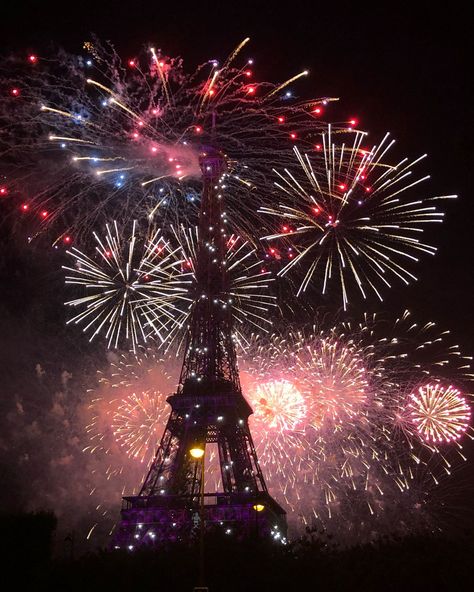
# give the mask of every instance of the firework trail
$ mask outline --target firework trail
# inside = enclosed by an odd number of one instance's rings
[[[282,277],[290,271],[304,270],[299,283],[298,296],[313,284],[321,285],[322,293],[326,294],[331,284],[338,284],[342,297],[343,307],[347,307],[351,286],[356,286],[363,298],[372,290],[382,301],[382,288],[391,287],[392,280],[401,281],[406,284],[417,279],[409,267],[424,254],[434,254],[437,249],[419,238],[427,224],[442,222],[444,214],[437,209],[436,202],[457,197],[448,195],[426,198],[420,191],[420,187],[430,176],[417,175],[414,169],[427,155],[410,162],[406,157],[394,165],[389,162],[387,156],[395,141],[387,134],[378,145],[366,148],[366,133],[355,132],[347,144],[341,140],[334,142],[330,125],[328,133],[323,135],[320,150],[309,154],[293,148],[300,167],[299,173],[282,166],[274,171],[278,178],[275,184],[283,200],[278,205],[260,207],[261,212],[277,218],[275,230],[265,238],[270,241],[283,241],[285,263],[279,273]]]
[[[312,147],[324,126],[319,119],[330,99],[294,100],[290,86],[308,74],[307,70],[278,85],[254,80],[253,60],[243,58],[249,39],[245,39],[223,64],[212,59],[188,74],[181,59],[167,57],[159,49],[148,48],[145,53],[123,62],[112,47],[95,41],[86,43],[84,56],[69,55],[61,51],[51,57],[36,56],[35,60],[12,59],[4,61],[0,75],[2,86],[11,89],[0,109],[2,173],[6,178],[9,192],[28,196],[19,207],[29,217],[32,238],[48,228],[54,241],[80,241],[82,234],[114,218],[124,224],[144,217],[159,218],[162,228],[174,218],[179,208],[180,220],[195,224],[201,186],[198,158],[200,150],[208,144],[217,147],[226,155],[228,162],[225,184],[229,214],[238,233],[255,239],[256,197],[263,202],[272,166],[291,165],[291,145],[297,140],[303,148]]]

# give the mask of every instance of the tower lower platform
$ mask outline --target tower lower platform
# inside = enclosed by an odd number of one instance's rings
[[[177,542],[188,542],[197,537],[200,529],[200,510],[198,498],[191,499],[187,496],[162,495],[164,496],[136,496],[123,498],[120,526],[114,537],[113,548],[120,549],[151,548]],[[206,532],[219,532],[241,540],[255,537],[272,540],[286,545],[286,513],[268,493],[260,493],[256,499],[240,494],[204,493],[204,519]]]

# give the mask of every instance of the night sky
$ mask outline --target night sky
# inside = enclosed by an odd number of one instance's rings
[[[308,95],[341,97],[341,101],[330,115],[334,120],[355,116],[374,139],[389,130],[396,139],[401,154],[414,157],[427,152],[430,157],[424,167],[433,176],[425,190],[433,195],[457,193],[461,199],[447,203],[445,224],[437,226],[434,242],[440,249],[435,257],[425,257],[415,271],[420,281],[407,288],[400,283],[386,293],[383,305],[373,299],[350,310],[354,315],[364,310],[397,313],[406,307],[422,320],[436,320],[441,327],[449,329],[466,354],[474,353],[472,218],[474,214],[472,175],[472,99],[469,89],[472,72],[471,20],[461,3],[451,2],[438,9],[434,3],[420,2],[406,9],[395,3],[382,3],[372,10],[359,3],[287,2],[281,7],[269,2],[135,2],[86,2],[55,5],[49,2],[12,2],[0,23],[1,53],[46,51],[52,42],[78,54],[92,31],[101,39],[111,40],[124,58],[137,52],[145,42],[152,42],[169,54],[183,56],[188,64],[196,65],[209,58],[223,58],[245,36],[251,36],[251,47],[260,79],[283,80],[307,67],[312,75],[305,85]],[[78,369],[94,368],[94,356],[104,356],[99,347],[91,347],[63,326],[64,312],[60,303],[61,279],[52,262],[19,246],[20,240],[6,229],[2,233],[0,260],[0,355],[5,363],[4,380],[0,380],[0,409],[7,421],[19,400],[28,398],[25,392],[35,392],[35,402],[39,410],[51,389],[63,392],[87,386],[84,377],[75,385]],[[52,500],[31,487],[31,483],[45,484],[22,476],[18,457],[31,454],[29,443],[8,431],[0,435],[0,478],[7,507],[24,508],[50,504]],[[50,427],[51,446],[60,445],[60,438],[74,438],[65,422],[64,433]],[[38,389],[39,363],[53,382]],[[57,414],[67,423],[67,405],[59,396]],[[462,487],[474,471],[471,457],[469,475],[461,477]],[[466,493],[461,504],[469,505],[469,497]]]

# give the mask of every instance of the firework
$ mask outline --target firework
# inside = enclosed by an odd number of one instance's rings
[[[256,381],[252,375],[245,371],[247,364],[243,363],[244,371],[240,374],[244,391],[255,413],[249,417],[250,426],[256,442],[261,463],[267,477],[271,476],[275,482],[278,475],[283,481],[284,477],[284,467],[288,467],[298,454],[298,450],[303,444],[304,426],[307,420],[307,404],[304,397],[293,383],[285,379],[279,379],[278,374],[274,374],[265,381]]]
[[[242,388],[255,412],[250,418],[252,432],[270,492],[283,502],[287,509],[292,532],[296,534],[306,527],[322,527],[342,544],[371,539],[384,533],[409,532],[432,525],[430,492],[445,487],[460,458],[465,460],[462,439],[449,444],[421,437],[414,420],[411,394],[420,387],[446,383],[447,379],[463,388],[466,405],[473,395],[468,394],[472,378],[470,362],[449,339],[449,332],[439,332],[434,323],[417,324],[407,311],[394,322],[367,315],[360,323],[342,323],[334,327],[287,331],[280,334],[255,334],[247,338],[248,346],[240,355]],[[173,392],[179,372],[176,355],[162,357],[158,351],[139,347],[139,353],[115,357],[108,371],[100,376],[100,390],[93,393],[89,411],[93,416],[86,429],[91,442],[86,450],[98,458],[103,454],[106,479],[117,481],[129,490],[141,479],[126,484],[127,476],[149,465],[164,428],[167,412],[163,394]],[[220,471],[218,457],[210,444],[206,480],[208,488],[219,487]],[[465,419],[465,436],[471,436]]]
[[[254,398],[250,401],[253,407],[255,420],[260,422],[268,428],[280,431],[295,431],[304,420],[306,415],[306,411],[305,400],[299,391],[295,388],[293,384],[287,381],[272,381],[256,385],[254,393],[252,393]]]
[[[470,433],[468,404],[453,387],[446,389],[440,385],[448,378],[468,387],[472,379],[470,359],[462,355],[457,346],[449,344],[449,332],[438,332],[434,323],[416,324],[407,311],[393,323],[366,314],[362,323],[354,324],[346,322],[328,329],[292,331],[266,338],[255,337],[241,361],[243,386],[255,413],[251,420],[257,450],[271,493],[285,501],[293,528],[318,524],[345,542],[396,531],[413,532],[412,518],[420,526],[431,524],[427,493],[451,475],[459,459],[465,460],[462,443],[456,440],[450,449],[438,447],[439,440],[432,437],[420,437],[422,408],[411,399],[407,412],[407,398],[417,384],[426,397],[426,381],[439,385],[431,389],[439,394],[450,393],[452,416],[449,425],[440,404],[437,429],[450,430],[451,438]],[[287,407],[274,395],[281,386],[282,397],[288,397]],[[416,518],[409,515],[416,510]]]
[[[119,445],[125,449],[127,455],[134,458],[139,458],[142,463],[149,457],[150,450],[158,441],[162,433],[168,409],[165,403],[165,396],[155,389],[153,392],[147,391],[135,392],[122,399],[112,417],[112,427],[114,435]]]
[[[147,240],[141,239],[138,225],[134,220],[131,236],[126,238],[116,222],[111,226],[107,225],[105,239],[94,233],[96,246],[94,259],[74,247],[66,252],[75,260],[75,267],[63,267],[70,273],[66,277],[67,284],[81,287],[87,294],[66,302],[67,306],[82,308],[68,323],[84,324],[84,332],[90,331],[93,337],[100,333],[104,333],[109,348],[116,348],[123,343],[130,343],[135,352],[139,341],[144,342],[151,336],[170,346],[176,342],[180,345],[187,331],[187,323],[196,295],[195,270],[197,256],[198,228],[171,227],[170,239],[165,239],[161,230],[153,231]],[[268,310],[276,307],[275,296],[266,293],[272,280],[271,273],[265,269],[253,246],[247,241],[235,235],[228,237],[225,261],[228,281],[226,291],[220,295],[220,304],[232,308],[235,324],[235,336],[238,343],[245,348],[247,333],[251,326],[264,330],[272,324]]]
[[[106,479],[122,478],[131,465],[148,466],[165,425],[167,390],[141,373],[151,358],[163,376],[167,362],[144,353],[138,345],[153,333],[161,343],[185,328],[195,297],[196,225],[202,184],[198,155],[210,145],[225,153],[227,168],[218,185],[236,234],[228,238],[226,260],[230,285],[220,297],[222,306],[233,305],[237,341],[246,345],[243,382],[254,409],[253,426],[270,487],[305,524],[336,522],[341,531],[370,531],[385,516],[405,500],[410,511],[421,472],[437,485],[439,468],[449,475],[453,465],[442,445],[453,440],[452,449],[462,457],[461,434],[469,435],[468,363],[456,347],[445,348],[445,334],[432,336],[432,324],[419,327],[406,316],[382,331],[369,316],[358,327],[347,323],[328,330],[296,330],[263,338],[254,346],[239,327],[268,328],[273,298],[266,292],[271,278],[257,253],[263,218],[280,221],[264,238],[271,243],[264,257],[284,261],[280,276],[301,270],[298,295],[320,282],[324,294],[337,283],[346,309],[352,284],[366,297],[371,290],[379,297],[394,279],[407,283],[415,278],[409,265],[436,249],[420,237],[427,224],[443,221],[435,201],[456,196],[423,197],[416,193],[428,177],[414,175],[414,168],[423,158],[392,163],[386,158],[393,143],[387,135],[378,146],[366,147],[366,134],[351,129],[350,141],[333,142],[333,133],[345,131],[321,124],[319,117],[331,99],[293,101],[290,88],[306,71],[278,85],[254,81],[251,59],[238,65],[247,46],[246,38],[221,65],[213,59],[187,75],[180,59],[170,58],[155,48],[122,62],[112,47],[87,42],[85,58],[61,54],[22,68],[13,59],[1,67],[13,90],[1,108],[2,195],[29,195],[20,208],[30,222],[32,238],[46,231],[53,241],[79,244],[86,231],[108,223],[105,238],[94,232],[96,251],[92,257],[74,247],[68,251],[75,261],[66,280],[86,294],[67,303],[81,310],[70,320],[94,335],[103,333],[113,349],[128,339],[138,357],[118,363],[99,387],[113,390],[92,400],[88,452],[107,457]],[[136,218],[163,230],[139,233]],[[282,203],[276,205],[271,180],[275,177]],[[124,238],[120,229],[131,225],[131,236]]]
[[[116,222],[111,226],[107,225],[105,239],[94,233],[96,244],[95,258],[91,258],[75,247],[66,252],[75,260],[75,267],[63,267],[70,273],[66,277],[67,284],[81,287],[86,292],[85,296],[68,301],[66,305],[83,309],[67,322],[85,324],[84,331],[93,331],[91,338],[103,331],[109,347],[117,348],[122,340],[130,341],[135,351],[139,341],[147,339],[146,327],[153,329],[153,333],[164,341],[168,332],[167,325],[173,325],[177,301],[186,293],[186,275],[181,272],[180,248],[172,249],[159,230],[153,232],[143,246],[137,235],[137,225],[134,220],[131,236],[125,240]]]
[[[351,343],[347,344],[332,338],[321,337],[308,347],[303,347],[298,350],[298,365],[302,376],[307,376],[302,382],[314,392],[313,415],[312,422],[315,427],[322,425],[328,421],[339,422],[347,421],[360,414],[367,402],[368,379],[365,366],[366,362],[365,358]]]
[[[219,297],[219,304],[232,309],[234,321],[234,336],[237,342],[241,347],[245,348],[247,341],[246,335],[254,328],[266,332],[272,323],[269,311],[276,308],[276,297],[268,291],[273,280],[272,273],[265,268],[263,260],[258,256],[256,248],[248,241],[232,233],[227,239],[224,266],[227,272],[226,279],[226,288]],[[182,272],[189,276],[186,297],[182,299],[180,311],[176,316],[176,323],[173,330],[170,334],[168,340],[171,344],[176,336],[179,343],[187,329],[187,322],[191,313],[193,304],[196,300],[197,288],[195,273],[198,254],[198,228],[181,226],[176,227],[172,226],[172,235],[175,243],[180,246],[182,254]],[[147,307],[153,308],[153,299]]]
[[[128,472],[139,462],[139,471],[143,472],[152,460],[166,423],[168,412],[166,397],[175,390],[179,373],[176,356],[169,354],[164,357],[157,349],[138,345],[136,352],[120,354],[111,354],[111,363],[105,372],[98,372],[98,387],[90,391],[89,401],[85,415],[86,431],[89,442],[83,451],[95,455],[104,455],[107,460],[106,474],[108,479],[114,477],[126,479]],[[135,487],[140,479],[133,483],[126,481],[127,485]]]
[[[294,515],[299,516],[304,523],[309,524],[316,518],[324,522],[333,517],[349,519],[347,514],[351,497],[361,491],[378,487],[382,490],[392,491],[394,474],[385,455],[388,440],[381,437],[381,427],[369,420],[369,413],[380,401],[391,385],[390,380],[380,378],[380,367],[374,368],[370,362],[370,350],[336,333],[324,332],[308,334],[298,332],[272,337],[270,345],[266,344],[261,354],[266,358],[264,363],[257,357],[252,369],[261,368],[257,380],[248,390],[251,401],[258,400],[258,381],[270,376],[277,376],[301,397],[300,407],[305,410],[297,429],[278,430],[278,435],[270,435],[271,428],[260,413],[260,426],[256,414],[254,431],[257,448],[271,489],[283,497]],[[366,494],[357,506],[359,512],[362,503],[368,513],[378,507],[372,495]],[[267,405],[273,404],[275,414],[279,410],[274,400],[268,399]],[[390,478],[383,480],[384,470],[390,471]],[[275,439],[278,443],[277,449],[272,444]]]
[[[176,390],[180,372],[180,357],[177,352],[170,349],[164,354],[163,349],[155,344],[150,346],[137,345],[137,350],[123,353],[108,352],[110,363],[106,369],[97,373],[97,386],[89,391],[81,417],[87,442],[82,451],[89,457],[92,470],[89,480],[93,484],[90,493],[99,499],[100,523],[107,523],[109,530],[115,527],[117,497],[121,491],[123,495],[133,492],[137,493],[136,489],[142,482],[156,453],[157,447],[163,434],[170,411],[166,398]],[[220,466],[217,451],[209,447],[209,455],[206,461],[206,478],[210,490],[220,486]],[[114,522],[108,523],[113,516]]]
[[[442,222],[444,214],[437,209],[435,202],[457,197],[452,195],[425,198],[417,192],[421,184],[428,180],[430,176],[416,176],[414,168],[426,155],[412,161],[405,158],[395,164],[390,164],[386,156],[394,143],[387,134],[379,144],[369,148],[365,148],[366,133],[356,131],[348,143],[334,142],[330,126],[328,133],[324,134],[320,149],[309,153],[294,149],[300,168],[299,174],[282,167],[274,171],[278,178],[275,185],[284,199],[280,204],[260,207],[260,211],[278,218],[278,229],[265,238],[270,241],[283,240],[285,263],[279,273],[283,276],[293,269],[304,269],[297,294],[303,293],[311,284],[321,284],[323,294],[327,294],[330,284],[339,284],[343,305],[347,307],[350,285],[355,284],[364,299],[371,290],[382,300],[382,288],[390,287],[394,279],[407,284],[416,278],[409,266],[417,261],[420,255],[435,253],[436,248],[419,239],[427,224]]]
[[[458,439],[465,433],[469,426],[470,416],[470,408],[458,389],[451,386],[444,387],[439,384],[429,384],[418,388],[417,393],[412,393],[409,406],[411,420],[415,425],[420,436],[428,441],[439,442],[447,442]]]
[[[227,157],[228,171],[225,175],[225,188],[230,217],[239,233],[255,238],[256,209],[253,205],[257,189],[260,202],[265,197],[272,166],[291,162],[291,146],[296,140],[304,147],[312,146],[324,126],[320,120],[321,113],[332,99],[294,100],[291,87],[307,75],[307,70],[278,85],[254,80],[253,59],[243,59],[249,39],[245,39],[222,64],[212,59],[190,73],[186,73],[181,59],[171,58],[154,48],[123,62],[111,46],[93,42],[85,44],[85,56],[74,56],[62,52],[44,59],[40,56],[34,66],[16,59],[4,61],[0,75],[4,83],[18,89],[18,94],[9,94],[0,111],[3,132],[0,148],[2,155],[2,171],[9,182],[9,189],[30,196],[23,209],[32,222],[31,237],[49,228],[55,240],[80,240],[82,232],[112,219],[125,223],[146,216],[159,219],[164,227],[179,209],[180,219],[195,223],[201,186],[198,156],[203,146],[211,145],[219,148]]]

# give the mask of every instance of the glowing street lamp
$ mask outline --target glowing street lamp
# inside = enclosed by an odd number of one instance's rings
[[[259,513],[263,511],[265,509],[265,505],[261,503],[256,503],[252,506],[255,511],[255,531],[256,537],[257,539],[259,534],[258,529],[258,517]]]
[[[204,447],[196,446],[190,449],[190,454],[194,459],[199,460],[204,456],[205,452],[205,451]]]

